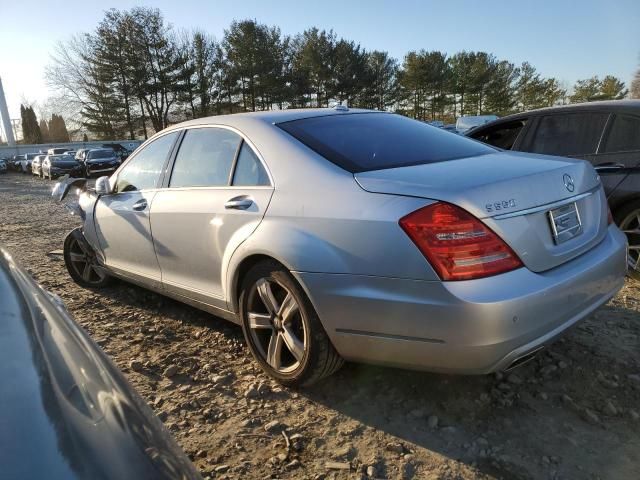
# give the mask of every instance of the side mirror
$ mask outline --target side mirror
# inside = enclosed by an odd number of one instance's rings
[[[95,185],[95,190],[98,195],[108,195],[113,193],[109,180],[109,176],[104,176],[97,179]]]

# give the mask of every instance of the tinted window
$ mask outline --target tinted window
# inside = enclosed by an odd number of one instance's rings
[[[604,147],[604,152],[608,153],[640,150],[640,118],[626,115],[616,115]]]
[[[260,161],[252,149],[245,143],[243,143],[237,162],[232,183],[235,186],[265,186],[269,185],[269,180],[266,172]]]
[[[173,132],[158,138],[146,146],[135,155],[124,167],[119,173],[116,184],[116,191],[120,192],[155,188],[168,155],[175,140],[179,132]]]
[[[201,128],[187,130],[175,160],[170,182],[170,187],[223,186],[228,185],[231,169],[236,152],[241,140],[240,136],[230,130],[219,128]]]
[[[608,116],[606,113],[578,113],[562,115],[550,115],[541,118],[539,123],[529,151],[536,153],[555,155],[582,155],[595,153],[599,141]]]
[[[351,172],[366,171],[437,162],[491,153],[496,150],[468,139],[399,115],[380,113],[330,115],[281,123],[278,126],[335,164]]]
[[[526,119],[516,121],[502,124],[487,128],[480,129],[478,132],[469,134],[470,137],[499,148],[510,150],[519,134],[526,123]]]

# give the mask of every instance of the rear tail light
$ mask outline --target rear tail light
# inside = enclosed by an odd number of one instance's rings
[[[399,220],[399,224],[431,264],[442,280],[465,280],[486,277],[509,271],[523,266],[521,261],[508,245],[482,222],[464,210],[448,203],[438,202],[411,213]]]

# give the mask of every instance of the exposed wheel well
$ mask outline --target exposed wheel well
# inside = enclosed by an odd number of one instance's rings
[[[262,254],[255,254],[243,259],[234,273],[235,277],[232,283],[233,289],[231,293],[231,299],[234,311],[238,312],[239,308],[238,301],[239,294],[242,283],[248,271],[257,264],[263,261],[272,261],[282,264],[272,257]]]

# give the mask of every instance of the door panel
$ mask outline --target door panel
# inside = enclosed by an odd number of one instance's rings
[[[271,187],[224,187],[216,188],[166,189],[159,191],[154,199],[151,212],[151,224],[164,288],[222,308],[226,308],[226,296],[224,290],[225,267],[229,258],[238,246],[251,235],[262,219],[273,192]]]
[[[106,265],[122,273],[135,276],[137,280],[154,282],[153,287],[160,286],[160,270],[156,256],[151,234],[149,212],[162,174],[174,144],[180,133],[173,131],[155,138],[135,152],[110,180],[114,188],[114,193],[100,197],[96,205],[95,216],[96,230],[99,242],[104,254]]]
[[[156,256],[151,235],[149,215],[150,207],[156,193],[155,191],[131,191],[101,197],[97,202],[95,214],[97,220],[96,227],[99,242],[104,254],[106,265],[160,283],[160,270]]]

